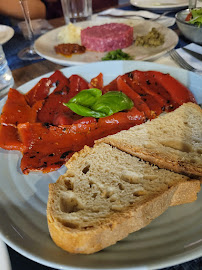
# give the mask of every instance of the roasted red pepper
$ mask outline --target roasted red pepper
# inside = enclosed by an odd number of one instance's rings
[[[156,71],[147,71],[146,73],[149,79],[153,77],[157,82],[160,85],[165,88],[170,95],[172,100],[174,100],[177,104],[181,105],[184,103],[188,102],[192,102],[196,103],[196,101],[193,95],[190,91],[188,91],[190,90],[177,80],[168,74],[164,74],[160,72]]]
[[[134,106],[141,112],[144,112],[147,118],[151,119],[151,112],[149,108],[146,103],[142,100],[140,95],[139,95],[134,91],[131,88],[122,78],[120,75],[117,79],[117,84],[118,90],[123,92],[124,93],[134,102]]]
[[[96,78],[91,79],[90,83],[89,84],[89,88],[97,88],[101,90],[103,89],[103,74],[101,73],[99,73],[98,76],[94,77]]]
[[[23,123],[28,122],[32,123],[36,122],[37,114],[39,109],[42,107],[43,101],[39,101],[32,107],[30,107],[27,103],[25,96],[16,90],[11,88],[9,91],[7,100],[3,108],[1,115],[1,124],[6,125],[10,125],[17,126],[18,123]]]
[[[77,75],[73,75],[67,78],[58,70],[48,78],[43,79],[25,95],[21,94],[17,90],[13,89],[9,90],[8,98],[3,108],[1,117],[0,136],[0,147],[9,150],[19,150],[24,154],[21,163],[21,169],[24,174],[28,174],[31,171],[38,171],[49,172],[57,169],[63,165],[72,155],[75,151],[79,151],[85,145],[93,146],[95,140],[108,135],[116,133],[124,129],[126,130],[135,125],[144,123],[147,120],[158,116],[164,109],[168,111],[176,108],[185,102],[191,101],[195,103],[195,99],[188,89],[169,75],[154,71],[134,71],[118,77],[107,85],[103,87],[103,76],[101,73],[88,84],[84,79]],[[62,104],[67,102],[80,91],[90,87],[100,88],[104,94],[109,91],[121,91],[134,101],[134,106],[131,110],[119,112],[107,117],[96,119],[92,117],[82,117],[74,113]],[[55,87],[54,91],[50,94],[51,87]]]
[[[65,77],[64,79],[59,73],[59,77],[56,82],[56,86],[55,90],[51,93],[45,101],[43,108],[39,111],[38,116],[38,118],[39,122],[48,123],[56,125],[61,124],[71,124],[75,121],[73,120],[78,120],[80,117],[76,115],[67,107],[62,104],[66,103],[81,90],[88,89],[88,84],[84,79],[77,75],[73,75],[68,79]],[[56,74],[55,73],[52,79],[56,80]]]
[[[21,141],[19,137],[18,130],[16,127],[12,126],[7,126],[1,125],[0,128],[0,147],[7,150],[17,150],[21,152],[22,152],[25,150],[25,146],[24,145]]]

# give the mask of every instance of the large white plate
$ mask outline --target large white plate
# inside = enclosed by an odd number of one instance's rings
[[[135,6],[141,8],[152,10],[172,10],[174,11],[179,9],[184,8],[188,6],[188,0],[143,0],[130,0],[130,3]]]
[[[62,250],[54,244],[49,235],[46,218],[46,206],[48,195],[48,187],[49,183],[55,182],[61,173],[65,171],[64,167],[57,171],[48,174],[34,173],[27,175],[23,175],[19,168],[21,156],[17,152],[0,150],[0,167],[1,171],[0,184],[0,237],[10,246],[18,252],[27,257],[42,264],[55,268],[64,269],[125,269],[135,269],[139,266],[141,270],[146,269],[156,269],[184,262],[201,256],[202,252],[202,192],[198,195],[198,200],[190,204],[172,207],[149,225],[139,231],[132,234],[125,239],[116,244],[102,251],[92,255],[72,255]],[[63,73],[67,76],[74,74],[79,74],[88,80],[102,72],[104,75],[105,84],[109,82],[119,75],[135,69],[144,70],[158,70],[165,73],[169,72],[173,76],[189,87],[194,94],[198,102],[202,102],[202,93],[201,89],[202,81],[202,76],[180,69],[146,62],[130,61],[109,61],[95,63],[63,69]],[[39,81],[39,77],[27,83],[19,88],[23,92],[27,92]],[[0,110],[5,101],[5,99],[0,102]]]
[[[152,27],[156,27],[161,33],[165,35],[165,43],[161,46],[150,48],[145,48],[138,46],[133,45],[122,50],[128,53],[132,56],[134,60],[148,60],[162,55],[176,46],[178,42],[178,37],[175,32],[168,28],[155,22],[142,20],[138,19],[116,19],[98,18],[92,21],[87,21],[76,24],[84,28],[94,25],[98,25],[106,23],[114,22],[118,22],[128,24],[134,27],[134,38],[138,35],[144,35],[148,33],[152,28]],[[101,61],[101,58],[107,53],[102,53],[86,51],[84,54],[76,54],[71,57],[66,57],[55,53],[54,46],[60,43],[57,38],[58,34],[65,25],[49,32],[38,38],[35,42],[35,49],[39,55],[55,63],[60,64],[65,66],[70,65],[78,65],[86,63],[93,62]]]
[[[10,27],[5,25],[0,25],[0,44],[3,44],[10,40],[13,36],[14,35],[14,31],[13,28]]]

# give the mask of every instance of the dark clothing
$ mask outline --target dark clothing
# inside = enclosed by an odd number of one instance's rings
[[[46,8],[46,19],[51,19],[56,18],[64,16],[63,15],[62,9],[61,2],[60,0],[54,2],[50,2],[46,0],[40,0],[45,4]]]
[[[47,0],[40,0],[45,4],[46,8],[46,19],[51,19],[59,17],[62,17],[63,15],[61,3],[61,0],[51,1],[50,2]],[[118,5],[118,0],[92,0],[92,8],[94,12],[102,9],[106,9],[111,7],[114,6]]]

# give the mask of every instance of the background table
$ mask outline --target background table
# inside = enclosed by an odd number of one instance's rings
[[[31,61],[22,61],[18,59],[17,54],[20,50],[28,45],[28,42],[24,40],[24,38],[17,27],[15,27],[15,34],[13,38],[3,46],[4,51],[10,67],[12,71],[15,83],[14,87],[16,88],[28,81],[42,75],[55,70],[65,67],[51,62],[47,60],[42,60],[30,62]],[[26,258],[15,251],[8,246],[9,255],[11,260],[12,270],[47,270],[52,268],[41,265]],[[195,260],[185,263],[171,267],[165,268],[163,269],[170,270],[202,270],[202,257]],[[187,39],[181,36],[175,24],[172,28],[179,36],[179,41],[176,47],[182,47],[190,43]],[[168,65],[177,66],[170,58],[167,54],[165,56],[158,59],[154,62]],[[64,20],[65,19],[61,18],[56,19],[48,21],[55,27],[59,26],[64,25]],[[133,6],[126,6],[122,9],[131,10],[139,10]],[[175,13],[168,15],[174,17]]]

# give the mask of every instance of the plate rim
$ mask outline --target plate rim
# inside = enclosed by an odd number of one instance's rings
[[[11,27],[6,25],[0,24],[0,29],[3,25],[3,28],[5,28],[5,31],[3,32],[7,32],[7,35],[4,39],[0,40],[0,44],[3,45],[7,42],[13,37],[14,33],[14,29]]]
[[[1,229],[0,232],[0,236],[3,240],[6,243],[18,252],[19,252],[26,257],[37,262],[47,266],[54,267],[66,267],[63,269],[77,269],[77,267],[73,267],[56,263],[49,263],[49,261],[48,261],[36,256],[33,256],[33,254],[28,252],[27,251],[20,248],[20,250],[16,244],[15,244],[7,237],[2,234]],[[198,258],[201,253],[202,249],[202,245],[193,251],[189,252],[189,256],[184,257],[180,256],[181,257],[177,258],[174,264],[172,262],[172,256],[167,258],[167,263],[166,265],[165,261],[160,263],[160,265],[156,265],[152,266],[148,265],[145,265],[145,267],[151,267],[148,269],[159,269],[159,267],[168,267],[177,264],[179,264],[190,260]],[[186,74],[192,74],[192,73],[176,67],[172,67],[160,64],[140,61],[132,61],[134,64],[134,66],[140,65],[144,65],[146,71],[151,66],[155,67],[151,69],[155,69],[160,70],[163,68],[163,70],[169,70],[168,73],[171,70],[175,71],[179,69],[181,73]],[[87,64],[84,66],[76,67],[68,67],[62,68],[61,71],[68,70],[71,74],[71,70],[78,69],[83,69],[87,68],[85,66],[94,65],[104,65],[104,62],[100,62],[96,63],[93,63]],[[19,90],[27,85],[32,84],[34,84],[36,81],[45,76],[48,76],[54,72],[50,72],[45,74],[44,74],[28,82],[17,88],[19,89]],[[132,64],[131,61],[109,61],[108,63],[119,65],[127,62],[131,64]],[[198,75],[194,74],[192,75],[194,76],[198,76],[202,81],[202,77]],[[136,268],[127,267],[123,269],[134,269]],[[89,268],[82,268],[81,266],[81,269],[91,269]],[[99,268],[97,269],[101,269],[103,268]],[[122,269],[124,268],[119,268]]]
[[[148,6],[139,4],[135,2],[139,2],[142,0],[130,0],[130,2],[132,5],[137,7],[140,8],[152,10],[165,10],[169,9],[170,10],[175,10],[181,8],[188,7],[188,3],[186,4],[171,5],[167,5],[151,6],[153,5],[149,6],[148,4]]]

